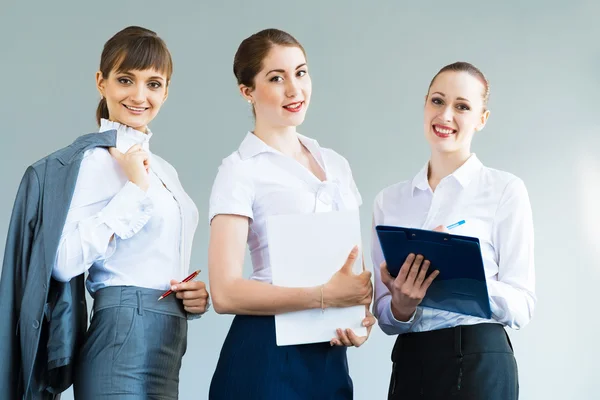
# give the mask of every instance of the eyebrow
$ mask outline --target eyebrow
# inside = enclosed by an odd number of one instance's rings
[[[135,78],[135,75],[129,71],[121,71],[117,73],[130,77]],[[165,81],[165,78],[164,78],[160,76],[152,76],[146,79],[149,80],[158,80]]]
[[[269,71],[264,75],[266,76],[273,72],[284,73],[285,73],[285,70],[281,69],[274,69]],[[297,70],[302,67],[308,65],[305,63],[303,63],[299,65],[294,69]]]
[[[457,100],[469,102],[469,100],[465,98],[459,97],[457,97]],[[432,95],[437,94],[442,95],[440,96],[445,97],[444,93],[440,92],[435,92],[433,93],[432,94]]]

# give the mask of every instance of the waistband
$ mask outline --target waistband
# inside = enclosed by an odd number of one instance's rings
[[[430,331],[406,333],[398,336],[392,354],[392,361],[396,361],[401,358],[411,358],[457,356],[463,356],[468,354],[496,352],[501,353],[513,353],[512,345],[503,325],[495,323],[484,323],[473,325],[460,325],[455,327]]]
[[[158,299],[164,291],[153,289],[131,286],[110,286],[98,290],[94,296],[94,301],[93,312],[97,312],[104,309],[115,307],[128,307],[137,309],[141,316],[145,311],[175,316],[186,319],[188,315],[184,309],[182,301],[176,298],[174,293],[158,302]]]

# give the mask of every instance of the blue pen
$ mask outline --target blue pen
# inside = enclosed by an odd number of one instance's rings
[[[449,230],[464,224],[465,222],[465,220],[460,220],[462,221],[459,221],[446,227]]]

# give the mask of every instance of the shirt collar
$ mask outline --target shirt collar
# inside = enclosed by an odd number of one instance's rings
[[[101,119],[101,123],[99,131],[100,132],[111,130],[117,130],[117,137],[116,148],[123,153],[127,152],[133,145],[140,144],[145,151],[149,151],[149,141],[153,134],[148,127],[147,133],[144,133],[135,129],[117,122],[105,119]]]
[[[475,153],[473,153],[464,164],[446,178],[453,179],[458,182],[461,186],[463,188],[467,187],[470,182],[473,178],[480,170],[483,165],[477,157]],[[415,189],[426,190],[430,188],[427,176],[428,172],[429,162],[427,162],[423,168],[419,172],[412,180],[412,193],[414,194]]]
[[[271,152],[281,154],[280,152],[268,145],[263,141],[251,132],[248,131],[238,150],[240,156],[243,161],[265,152]],[[297,133],[297,135],[299,140],[312,154],[318,157],[320,156],[320,147],[317,141]]]

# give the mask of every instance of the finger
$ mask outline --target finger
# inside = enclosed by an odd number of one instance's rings
[[[205,289],[202,289],[198,290],[187,290],[181,291],[176,294],[180,295],[182,296],[177,298],[186,299],[201,299],[205,302],[208,298],[208,294]]]
[[[189,299],[184,299],[183,301],[183,305],[189,307],[191,307],[206,308],[207,304],[207,299],[205,298],[193,298]]]
[[[377,320],[373,317],[375,316],[370,316],[363,319],[362,324],[363,327],[367,327],[367,328],[372,326],[375,325],[376,321]]]
[[[423,256],[419,254],[420,255],[417,255],[412,265],[409,273],[407,277],[406,281],[411,284],[414,284],[415,280],[420,268],[421,264],[423,260]]]
[[[449,232],[447,228],[445,226],[441,225],[438,226],[432,230],[438,232],[442,232],[446,233]]]
[[[122,153],[115,147],[110,147],[108,150],[110,155],[117,160],[121,159],[123,157],[123,153]]]
[[[366,336],[360,337],[355,334],[351,329],[346,329],[346,333],[348,338],[353,346],[358,347],[360,347],[365,342],[367,338]]]
[[[206,287],[204,282],[200,281],[190,281],[188,282],[183,282],[172,284],[172,286],[171,290],[176,291],[189,291],[204,290]]]
[[[430,261],[429,260],[425,260],[415,281],[415,287],[420,288],[426,276],[426,274],[430,265]]]
[[[353,345],[349,338],[344,330],[338,328],[336,331],[338,335],[339,340],[341,341],[343,345],[347,346],[351,346]]]
[[[343,344],[338,340],[340,339],[334,338],[330,341],[330,345],[333,346],[343,346]]]
[[[412,253],[407,256],[396,278],[397,281],[401,283],[405,282],[407,278],[409,272],[412,266],[415,259],[416,255]]]
[[[142,145],[138,144],[134,144],[136,145],[131,146],[126,153],[127,154],[129,154],[134,153],[139,151],[143,151]]]
[[[188,312],[188,313],[197,314],[204,314],[206,311],[206,309],[202,307],[188,307],[184,306],[184,310]]]
[[[341,269],[341,271],[348,273],[352,273],[352,269],[358,255],[358,246],[354,246]]]
[[[394,279],[390,274],[387,268],[387,265],[385,261],[380,264],[380,278],[383,284],[387,287],[390,292],[391,290],[391,286],[394,280]]]
[[[427,290],[430,286],[434,280],[439,274],[439,270],[436,270],[430,274],[425,280],[422,286],[421,287],[422,290],[427,291]]]

